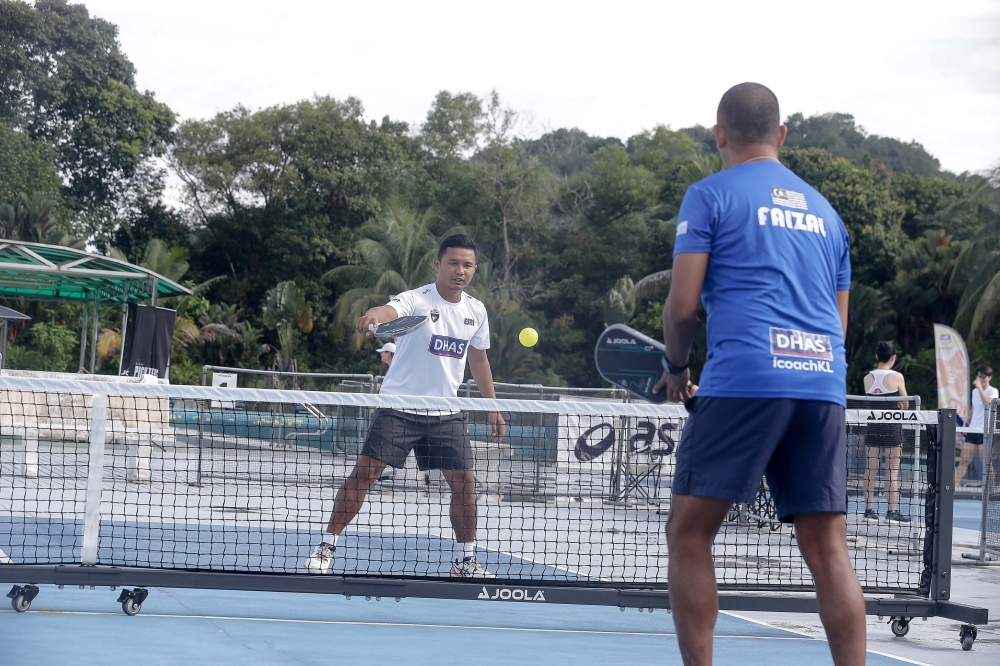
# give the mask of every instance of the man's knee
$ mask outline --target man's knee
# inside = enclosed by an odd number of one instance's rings
[[[367,488],[380,477],[386,466],[385,462],[366,456],[360,456],[348,479],[353,480],[355,486],[361,488]]]
[[[701,545],[712,542],[732,504],[728,499],[677,495],[672,498],[671,508],[666,527],[666,534],[669,547],[692,544]]]
[[[797,543],[800,551],[810,566],[818,565],[834,561],[839,561],[847,556],[846,524],[844,514],[836,512],[816,512],[812,513],[799,514],[794,518]]]

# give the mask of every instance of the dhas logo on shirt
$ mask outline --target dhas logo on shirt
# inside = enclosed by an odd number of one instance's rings
[[[808,333],[793,329],[769,327],[771,354],[821,360],[833,361],[833,350],[831,341],[828,335]]]
[[[435,355],[460,359],[464,357],[468,344],[468,340],[462,340],[445,336],[432,335],[428,351]]]

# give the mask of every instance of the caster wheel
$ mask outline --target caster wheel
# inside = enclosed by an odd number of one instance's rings
[[[26,611],[30,608],[31,602],[22,595],[17,595],[11,599],[12,608],[17,612],[22,613]]]
[[[977,631],[975,627],[970,625],[963,625],[960,635],[960,639],[963,651],[971,651],[976,638],[977,638]]]
[[[135,616],[140,612],[141,608],[141,604],[135,602],[135,600],[130,598],[122,602],[122,608],[124,613],[129,616]]]
[[[891,628],[892,633],[897,637],[904,637],[909,632],[909,622],[904,619],[897,619],[892,621]]]

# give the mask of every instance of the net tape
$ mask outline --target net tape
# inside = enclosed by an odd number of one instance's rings
[[[303,561],[323,534],[336,493],[353,466],[379,409],[405,409],[422,414],[461,409],[474,456],[477,559],[502,580],[523,583],[655,588],[666,587],[668,554],[664,533],[676,452],[687,418],[683,407],[640,404],[382,396],[378,395],[16,379],[2,377],[0,388],[0,549],[12,562],[27,564],[93,564],[192,570],[301,574]],[[937,413],[848,409],[849,541],[853,561],[864,589],[875,592],[920,592],[926,564],[927,424],[936,423]],[[449,516],[450,488],[440,472],[418,470],[412,454],[401,469],[388,469],[371,487],[363,508],[341,537],[331,574],[447,579],[457,548]],[[736,506],[715,541],[716,575],[723,589],[810,589],[813,583],[788,526],[778,523],[764,482],[753,505]],[[887,462],[867,456],[863,441],[867,421],[875,414],[899,421],[903,440],[898,478],[899,508],[913,519],[908,525],[886,523],[884,517],[889,486]],[[488,411],[501,412],[508,431],[500,443],[492,440]],[[863,520],[866,476],[882,521]],[[103,437],[96,436],[95,404],[105,412]]]

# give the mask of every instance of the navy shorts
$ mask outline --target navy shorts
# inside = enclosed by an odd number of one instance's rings
[[[418,469],[461,470],[472,469],[474,465],[474,456],[468,431],[467,413],[462,412],[446,415],[417,415],[395,410],[378,409],[366,438],[361,454],[382,461],[395,468],[402,468],[410,451],[414,451]]]
[[[723,498],[739,503],[751,503],[754,499],[762,476],[766,476],[779,519],[788,523],[800,512],[847,512],[846,431],[844,408],[834,403],[791,399],[697,397],[687,402],[690,415],[677,450],[676,469],[672,489],[673,494]]]

